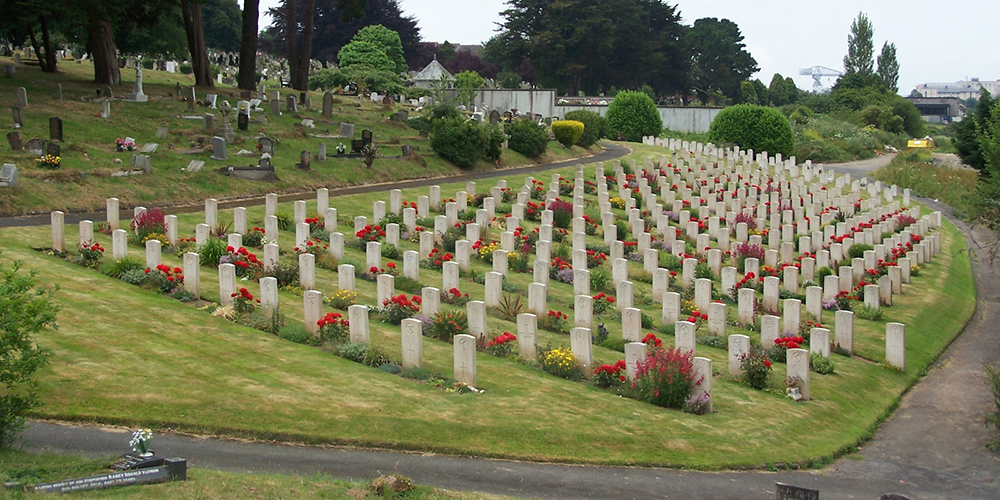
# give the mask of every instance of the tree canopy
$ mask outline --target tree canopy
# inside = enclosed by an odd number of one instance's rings
[[[739,98],[741,82],[748,80],[752,74],[756,73],[759,69],[755,60],[745,49],[744,38],[736,24],[727,19],[703,18],[695,21],[688,35],[688,42],[692,66],[692,79],[695,90],[703,96],[711,92],[720,92],[727,97]]]
[[[561,92],[574,95],[580,92],[595,94],[612,88],[636,88],[649,83],[659,94],[686,90],[687,61],[683,54],[682,36],[683,32],[679,14],[674,7],[657,0],[570,0],[562,2],[550,2],[546,0],[511,0],[502,15],[505,19],[499,34],[489,41],[484,49],[485,60],[501,65],[502,69],[517,72],[524,79],[530,81],[529,70],[540,85],[555,87]],[[530,67],[525,67],[525,61],[530,61]]]
[[[874,29],[866,14],[860,13],[852,23],[848,37],[848,52],[844,59],[845,74],[857,74],[863,77],[869,77],[873,74],[874,64],[874,44],[873,40]]]
[[[877,58],[878,69],[877,74],[880,83],[892,92],[898,92],[899,66],[896,55],[896,48],[894,43],[885,42],[882,48],[881,54]]]
[[[390,60],[394,65],[395,71],[399,73],[405,72],[407,68],[406,62],[403,54],[403,50],[400,35],[396,32],[391,30],[381,25],[371,25],[361,29],[357,33],[352,39],[352,43],[356,41],[367,42],[371,43],[383,52]]]

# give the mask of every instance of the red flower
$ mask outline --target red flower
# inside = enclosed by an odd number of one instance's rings
[[[395,269],[396,267],[396,266],[393,262],[389,262],[388,264],[387,262],[387,267],[391,269]]]
[[[372,266],[369,268],[369,272],[373,274],[378,272],[379,271],[378,267],[374,266]]]
[[[764,365],[769,368],[772,366],[772,362],[770,360],[766,359],[764,361]]]

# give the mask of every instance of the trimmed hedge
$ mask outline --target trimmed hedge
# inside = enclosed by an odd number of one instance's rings
[[[532,120],[524,119],[520,120],[516,120],[506,126],[505,131],[509,139],[507,148],[532,158],[540,156],[545,153],[548,145],[548,134],[545,128],[540,126]]]
[[[608,107],[606,116],[611,132],[611,138],[623,139],[632,142],[641,142],[643,136],[658,136],[662,131],[662,120],[654,101],[646,94],[642,92],[626,91],[618,93]]]
[[[756,152],[766,151],[771,155],[778,153],[789,157],[794,147],[794,137],[790,122],[775,108],[749,104],[741,104],[723,109],[715,118],[710,126],[708,137],[714,144],[734,143],[743,149],[752,149]]]
[[[578,121],[584,123],[584,129],[583,133],[576,143],[578,145],[582,147],[589,147],[595,144],[602,138],[608,136],[607,123],[605,118],[598,113],[587,110],[576,110],[566,113],[565,119]]]
[[[551,126],[553,134],[558,142],[568,148],[576,144],[584,132],[585,128],[584,123],[573,120],[561,120],[552,122]]]

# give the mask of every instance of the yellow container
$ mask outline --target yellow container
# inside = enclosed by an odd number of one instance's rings
[[[907,144],[908,149],[933,149],[935,146],[933,139],[910,139]]]

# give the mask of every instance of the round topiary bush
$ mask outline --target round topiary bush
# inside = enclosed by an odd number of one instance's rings
[[[525,120],[516,120],[505,126],[505,132],[509,138],[508,144],[508,148],[529,157],[537,157],[545,153],[548,145],[548,135],[544,127],[540,126],[532,120],[523,119]]]
[[[599,114],[595,112],[587,110],[576,110],[566,113],[565,119],[578,121],[584,123],[584,130],[576,144],[582,147],[589,147],[597,143],[600,139],[604,137],[605,129],[607,127],[605,118]]]
[[[585,127],[584,123],[573,120],[560,120],[552,122],[551,128],[556,140],[564,146],[568,148],[577,143],[577,142],[584,132]]]
[[[462,168],[471,168],[484,154],[487,144],[487,138],[482,129],[478,124],[458,118],[443,118],[434,121],[432,134],[430,140],[431,147],[438,155]]]
[[[606,117],[611,133],[612,138],[622,139],[632,142],[641,142],[643,136],[658,136],[662,130],[662,120],[654,102],[647,94],[640,92],[626,91],[618,93],[608,107]]]
[[[709,128],[709,140],[717,144],[732,142],[744,149],[752,149],[756,152],[765,151],[772,155],[778,153],[786,156],[790,155],[794,146],[794,137],[790,123],[778,109],[756,105],[742,104],[725,108],[715,118]]]

